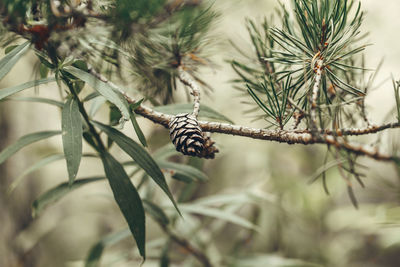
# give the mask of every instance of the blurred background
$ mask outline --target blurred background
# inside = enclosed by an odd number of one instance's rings
[[[355,191],[359,204],[359,210],[353,207],[347,193],[345,183],[334,167],[326,173],[330,194],[325,193],[320,180],[309,183],[323,164],[325,148],[316,146],[287,145],[230,136],[213,134],[220,151],[216,159],[192,163],[201,166],[209,178],[208,182],[185,185],[181,182],[167,179],[174,193],[184,189],[191,194],[185,200],[235,214],[252,225],[222,217],[193,215],[189,212],[182,218],[177,219],[175,232],[192,240],[219,266],[400,266],[400,183],[398,170],[391,164],[362,159],[361,163],[366,166],[365,189],[355,184]],[[7,196],[6,191],[14,179],[45,156],[56,152],[62,153],[61,138],[58,136],[23,149],[0,167],[0,266],[66,266],[70,267],[83,266],[89,250],[105,236],[125,228],[125,222],[112,198],[108,184],[103,181],[80,188],[44,210],[38,218],[32,218],[31,203],[42,193],[68,179],[65,162],[61,159],[25,176],[13,192]],[[253,18],[262,23],[263,17],[272,15],[277,1],[257,0],[216,0],[213,7],[221,13],[215,28],[216,43],[213,59],[217,66],[203,71],[202,76],[215,90],[202,98],[202,102],[230,118],[237,124],[259,127],[264,127],[263,121],[253,121],[254,117],[244,114],[248,107],[242,103],[251,99],[233,88],[230,82],[235,76],[227,60],[237,58],[237,53],[229,43],[229,39],[245,51],[252,49],[244,23],[245,17]],[[367,39],[371,45],[365,51],[368,67],[375,68],[384,57],[384,63],[375,82],[378,87],[367,97],[369,116],[376,124],[393,118],[394,99],[390,75],[400,79],[399,61],[400,57],[398,31],[400,24],[398,17],[400,3],[395,0],[376,1],[364,0],[362,6],[366,13],[363,30],[370,33]],[[55,107],[26,102],[7,101],[0,104],[0,149],[4,148],[25,134],[38,131],[60,129],[60,111]],[[134,241],[130,237],[105,249],[100,266],[139,266],[141,262],[134,247]],[[142,267],[159,266],[165,237],[157,224],[147,219],[147,242],[148,258]],[[0,89],[35,79],[33,69],[37,62],[32,55],[28,55],[0,82]],[[169,140],[167,130],[140,118],[140,123],[153,151]],[[86,158],[82,161],[78,177],[102,175],[101,163],[95,159]],[[170,249],[171,259],[177,259],[180,264],[171,266],[198,266],[198,262],[183,249],[174,246]],[[389,148],[398,135],[398,130],[392,130],[380,138],[381,148]],[[58,98],[56,85],[40,87],[36,93],[41,96]],[[160,195],[158,202],[165,205],[169,215],[176,216],[158,187],[152,194]],[[133,130],[127,124],[123,132],[134,138]],[[20,95],[33,95],[31,90]],[[106,108],[99,116],[107,116]]]

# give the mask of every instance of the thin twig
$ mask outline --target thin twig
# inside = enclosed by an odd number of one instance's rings
[[[311,97],[311,107],[310,111],[311,121],[311,126],[312,132],[313,134],[318,132],[317,129],[317,122],[316,115],[317,103],[320,87],[322,76],[323,61],[319,58],[316,62],[315,67],[316,71],[314,84]]]
[[[393,129],[400,128],[400,122],[391,122],[393,123],[389,123],[381,125],[376,125],[372,124],[367,127],[363,128],[346,128],[333,130],[331,129],[318,129],[318,132],[322,134],[341,136],[357,136],[370,134],[377,133],[383,131],[387,129]],[[301,133],[309,133],[309,130],[297,130],[294,132]]]
[[[294,119],[294,123],[292,129],[292,130],[296,130],[298,126],[299,126],[301,122],[304,117],[309,116],[310,115],[306,113],[304,109],[303,109],[295,103],[295,102],[292,98],[288,97],[287,99],[291,106],[292,106],[300,112],[294,112],[293,115]]]
[[[197,119],[200,108],[200,90],[197,84],[183,68],[182,66],[178,67],[178,76],[180,81],[191,89],[190,90],[191,95],[193,95],[194,99],[193,115],[194,115]]]
[[[186,250],[191,254],[200,262],[206,267],[211,267],[213,266],[207,256],[200,250],[194,247],[188,240],[183,238],[179,236],[174,233],[164,225],[160,225],[164,232],[176,243],[182,247]]]

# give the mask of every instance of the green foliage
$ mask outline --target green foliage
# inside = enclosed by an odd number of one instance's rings
[[[148,175],[155,181],[166,194],[172,202],[179,213],[179,210],[165,180],[165,177],[156,163],[148,153],[138,144],[128,137],[123,134],[117,130],[101,123],[95,122],[94,124],[103,131],[115,142],[119,145],[121,149],[125,151],[139,166],[145,170]]]
[[[14,94],[24,90],[27,89],[31,88],[35,86],[38,86],[42,84],[45,84],[56,81],[56,79],[54,78],[46,78],[44,79],[27,82],[26,83],[11,87],[7,88],[1,89],[0,94],[0,100],[1,100]]]
[[[41,132],[38,132],[29,134],[22,137],[17,140],[14,144],[10,145],[3,149],[0,153],[0,164],[2,163],[18,151],[26,146],[36,142],[39,141],[49,138],[53,136],[61,134],[61,132],[59,131],[45,131]]]
[[[153,20],[156,15],[162,11],[165,4],[166,0],[140,0],[136,1],[124,0],[118,0],[111,4],[109,11],[111,19],[112,17],[111,24],[115,26],[115,31],[119,32],[120,36],[124,39],[133,33],[131,31],[132,24],[138,24],[134,27],[144,27]]]
[[[76,100],[72,97],[69,97],[65,103],[62,110],[62,134],[64,153],[67,164],[67,168],[69,176],[70,186],[72,184],[77,174],[79,167],[81,159],[82,153],[82,122],[78,104]]]
[[[161,23],[158,27],[147,32],[146,35],[138,35],[130,42],[128,47],[129,55],[128,59],[132,67],[132,72],[138,89],[148,97],[157,99],[164,104],[171,102],[173,94],[177,87],[176,82],[177,74],[174,68],[180,65],[185,66],[189,71],[193,72],[197,70],[199,66],[210,64],[207,58],[207,48],[209,51],[210,41],[209,31],[213,21],[217,15],[210,7],[185,7],[176,12],[165,23]]]
[[[399,95],[400,89],[400,81],[395,81],[393,77],[392,78],[393,85],[395,97],[397,110],[397,118],[400,123],[400,93]]]
[[[344,113],[347,118],[358,114],[349,114],[344,105],[356,101],[365,96],[365,92],[349,83],[349,76],[360,76],[361,67],[354,66],[356,54],[364,50],[365,46],[358,44],[362,36],[360,36],[360,28],[363,17],[359,3],[354,11],[354,1],[316,1],[294,0],[294,19],[284,5],[281,6],[281,20],[282,28],[272,27],[266,18],[260,30],[251,19],[247,21],[247,27],[255,52],[256,64],[249,65],[235,60],[232,61],[232,66],[240,78],[237,82],[245,84],[248,91],[257,104],[266,114],[266,118],[270,117],[269,124],[282,128],[284,124],[292,115],[295,108],[291,105],[279,106],[278,102],[287,104],[287,97],[308,112],[311,89],[313,85],[317,61],[322,60],[324,73],[322,79],[321,91],[318,95],[318,104],[319,122],[322,128],[333,117],[341,117],[338,115],[332,116],[332,114]],[[338,126],[344,122],[334,121]],[[284,119],[282,114],[286,114]]]
[[[7,191],[7,195],[10,195],[17,187],[22,181],[24,177],[33,172],[44,167],[46,165],[51,163],[65,158],[65,156],[61,154],[57,154],[53,155],[47,156],[42,159],[31,166],[27,169],[23,171],[20,175],[16,177],[9,187]]]
[[[105,173],[114,195],[116,201],[124,216],[135,239],[141,256],[144,258],[146,257],[145,246],[145,238],[146,234],[145,227],[145,216],[142,201],[136,189],[133,185],[121,164],[113,157],[109,153],[104,151],[101,155],[101,157],[104,167]]]
[[[10,52],[4,57],[0,60],[0,81],[7,74],[18,61],[28,50],[29,46],[29,42],[25,42],[14,49]]]
[[[71,184],[70,182],[61,184],[47,191],[41,195],[33,202],[32,207],[32,213],[33,217],[39,216],[42,211],[48,206],[53,203],[59,200],[67,194],[86,184],[94,182],[105,179],[105,177],[92,177],[88,178],[83,178],[75,181]]]
[[[85,263],[85,267],[95,267],[99,266],[100,260],[103,252],[105,248],[112,245],[117,243],[126,238],[129,237],[130,233],[129,229],[125,229],[115,233],[110,234],[102,239],[92,247],[89,253]]]

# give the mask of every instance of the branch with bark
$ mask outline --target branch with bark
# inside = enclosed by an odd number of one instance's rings
[[[381,152],[376,148],[371,148],[365,145],[357,144],[346,141],[343,137],[348,136],[358,136],[381,132],[387,129],[400,128],[400,123],[390,123],[378,126],[372,125],[365,128],[339,129],[335,130],[329,129],[317,129],[318,135],[314,135],[312,131],[306,129],[302,130],[271,130],[244,126],[218,122],[198,121],[199,125],[204,132],[226,134],[245,137],[262,140],[279,142],[279,143],[308,145],[313,144],[324,144],[333,146],[339,149],[343,149],[357,155],[369,157],[377,160],[388,161],[400,161],[399,157],[395,155],[391,155]],[[154,109],[142,104],[134,110],[136,113],[150,120],[167,128],[169,123],[175,116],[152,110]],[[132,104],[137,102],[123,91],[116,85],[92,69],[89,69],[91,73],[102,81],[107,83],[115,89],[122,93],[127,101]],[[195,90],[198,88],[196,82],[190,78],[190,76],[186,74],[183,79],[185,84],[189,86],[195,86]]]

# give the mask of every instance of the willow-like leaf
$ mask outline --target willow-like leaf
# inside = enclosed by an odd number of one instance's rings
[[[73,97],[69,97],[64,106],[62,110],[62,134],[63,148],[66,161],[69,180],[71,186],[77,174],[79,167],[82,155],[82,136],[83,132],[82,127],[82,121],[77,101]]]
[[[0,89],[0,100],[1,100],[9,96],[19,92],[39,85],[48,83],[56,81],[55,80],[55,78],[47,78],[39,80],[31,81],[15,86],[2,89]]]
[[[146,255],[145,246],[146,229],[145,224],[145,215],[142,201],[137,191],[120,163],[106,151],[102,151],[101,156],[106,176],[108,180],[115,199],[121,211],[125,218],[137,244],[140,255],[145,259]]]
[[[131,233],[129,229],[125,229],[120,231],[107,235],[94,245],[91,248],[85,261],[85,267],[98,267],[100,264],[101,257],[105,248],[112,245],[116,244],[121,241],[127,238],[131,235]]]
[[[233,213],[222,210],[201,205],[191,204],[182,204],[181,206],[182,212],[197,214],[214,218],[226,221],[251,230],[258,230],[258,227],[249,221]]]
[[[88,178],[84,178],[76,180],[71,186],[68,182],[60,184],[55,187],[50,189],[42,194],[33,202],[32,207],[32,216],[35,217],[39,216],[42,211],[47,207],[52,204],[53,204],[69,193],[79,188],[84,185],[106,179],[105,177],[92,177]]]
[[[65,105],[62,102],[55,100],[47,98],[37,97],[11,97],[4,99],[10,101],[22,101],[29,102],[42,103],[51,105],[56,106],[60,108],[61,108]]]
[[[164,176],[159,167],[148,152],[133,140],[125,135],[119,131],[109,126],[102,124],[98,122],[93,122],[97,127],[103,131],[123,150],[142,168],[143,168],[148,175],[156,182],[169,198],[175,207],[179,214],[180,213],[176,203],[171,193],[167,184]]]
[[[7,191],[7,195],[10,195],[15,189],[22,181],[25,176],[41,168],[46,165],[56,161],[64,159],[64,155],[62,154],[54,154],[56,155],[51,155],[44,158],[34,164],[24,171],[17,177],[14,180],[8,188]]]
[[[198,169],[189,165],[182,164],[169,162],[164,160],[157,160],[157,162],[160,167],[160,168],[172,171],[172,176],[173,178],[187,182],[191,182],[195,181],[200,182],[204,182],[208,181],[208,179],[207,175]]]
[[[19,139],[13,144],[10,145],[0,152],[0,164],[2,163],[15,153],[24,147],[35,142],[52,137],[62,133],[59,131],[45,131],[41,132],[38,132],[29,134],[24,136]]]
[[[0,80],[2,80],[8,73],[12,68],[25,53],[28,50],[30,42],[28,41],[12,49],[12,51],[5,55],[0,61]]]
[[[129,106],[125,98],[111,86],[107,83],[100,80],[92,74],[72,66],[66,66],[64,70],[90,85],[94,89],[109,101],[112,103],[120,110],[124,120],[128,121],[130,118],[130,111]]]

